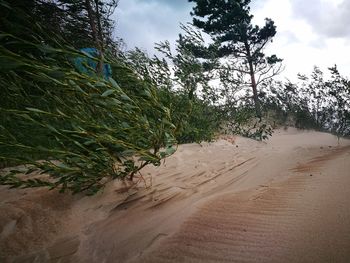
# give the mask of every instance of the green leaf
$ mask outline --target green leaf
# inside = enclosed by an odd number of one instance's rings
[[[99,81],[100,82],[96,82],[94,86],[97,87],[106,87],[106,83]]]
[[[165,150],[166,154],[167,155],[169,155],[167,156],[171,155],[176,152],[176,149],[172,147],[167,147],[166,152]]]
[[[117,83],[113,78],[109,77],[109,80],[113,87],[120,89],[121,89],[119,85]]]
[[[106,91],[100,96],[105,97],[107,97],[112,94],[116,92],[116,90],[112,89],[110,89]]]
[[[60,133],[57,131],[57,129],[52,126],[48,124],[45,126],[50,130],[56,133]]]
[[[5,71],[18,68],[25,65],[27,64],[17,60],[6,57],[0,57],[0,71]]]
[[[124,99],[126,101],[131,101],[131,100],[127,95],[123,94],[122,93],[121,98]]]
[[[46,112],[39,109],[33,108],[26,107],[28,108],[25,108],[29,111],[37,113],[46,114],[51,114],[48,112]]]

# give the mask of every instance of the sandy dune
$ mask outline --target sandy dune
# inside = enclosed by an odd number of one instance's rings
[[[290,129],[288,131],[278,130],[268,142],[258,142],[238,137],[234,141],[220,140],[214,143],[199,145],[195,144],[181,145],[176,153],[159,167],[148,167],[143,171],[138,184],[134,186],[119,182],[112,183],[104,192],[92,197],[62,195],[44,190],[19,190],[11,191],[0,187],[0,262],[294,262],[350,262],[350,170],[350,141],[341,139],[339,146],[336,137],[323,133]]]

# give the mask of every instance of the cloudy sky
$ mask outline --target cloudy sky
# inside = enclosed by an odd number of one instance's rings
[[[309,74],[315,64],[325,71],[330,66],[337,64],[340,71],[343,75],[350,76],[350,0],[252,0],[251,12],[254,16],[254,23],[260,25],[264,24],[264,18],[268,17],[274,20],[277,27],[277,34],[273,42],[268,47],[265,53],[275,54],[284,59],[285,70],[281,75],[294,80],[298,72]],[[116,36],[123,38],[129,50],[136,45],[150,54],[154,53],[153,47],[155,42],[167,40],[174,42],[178,35],[180,23],[191,22],[190,12],[193,6],[185,0],[121,0],[114,16],[117,22]]]

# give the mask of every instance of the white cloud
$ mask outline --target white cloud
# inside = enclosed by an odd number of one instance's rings
[[[346,39],[334,38],[334,34],[325,35],[332,28],[337,28],[338,22],[343,19],[343,13],[350,11],[350,7],[344,12],[339,11],[338,13],[334,11],[346,4],[336,0],[311,0],[307,1],[295,0],[268,0],[261,4],[251,10],[254,15],[254,22],[260,25],[265,17],[273,18],[277,27],[277,34],[273,42],[266,51],[269,53],[275,53],[279,56],[284,59],[284,64],[286,68],[282,75],[294,80],[297,73],[308,73],[312,71],[314,65],[319,66],[323,71],[336,63],[341,73],[347,74],[350,70],[350,63],[344,55],[348,52],[348,45]],[[327,19],[321,22],[333,26],[318,25],[318,20],[325,15],[327,10],[334,13],[327,14]],[[346,18],[350,21],[350,14]]]
[[[116,36],[123,38],[126,42],[129,49],[131,49],[136,46],[152,53],[153,51],[154,43],[166,40],[173,42],[177,39],[180,32],[179,24],[192,21],[189,12],[190,14],[191,6],[186,0],[177,1],[181,5],[176,5],[173,1],[139,0],[123,0],[119,5],[114,16],[117,21]]]
[[[321,35],[325,37],[336,38],[350,38],[350,27],[346,25],[350,24],[350,1],[346,0],[341,1],[337,0],[311,0],[307,1],[299,0],[292,0],[292,9],[295,17],[300,18],[308,22],[312,26],[314,31]]]
[[[285,70],[280,76],[295,79],[297,73],[310,73],[315,64],[324,70],[336,63],[341,73],[346,74],[350,73],[350,62],[346,56],[349,52],[350,30],[350,0],[256,0],[252,2],[252,13],[254,17],[253,22],[259,25],[263,25],[264,19],[268,17],[275,21],[277,28],[277,35],[265,51],[269,54],[275,54],[284,59]],[[174,42],[180,32],[179,23],[191,22],[192,19],[190,15],[191,5],[187,0],[121,0],[115,16],[117,22],[116,35],[125,39],[128,48],[139,47],[153,53],[153,47],[155,42],[166,40]]]

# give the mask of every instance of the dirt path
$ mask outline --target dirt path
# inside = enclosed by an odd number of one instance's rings
[[[269,185],[253,193],[249,191],[241,194],[228,194],[218,198],[205,205],[185,222],[179,231],[151,251],[143,258],[138,258],[138,262],[345,262],[349,262],[350,256],[350,147],[344,147],[300,164],[292,169],[296,173],[284,182]]]

